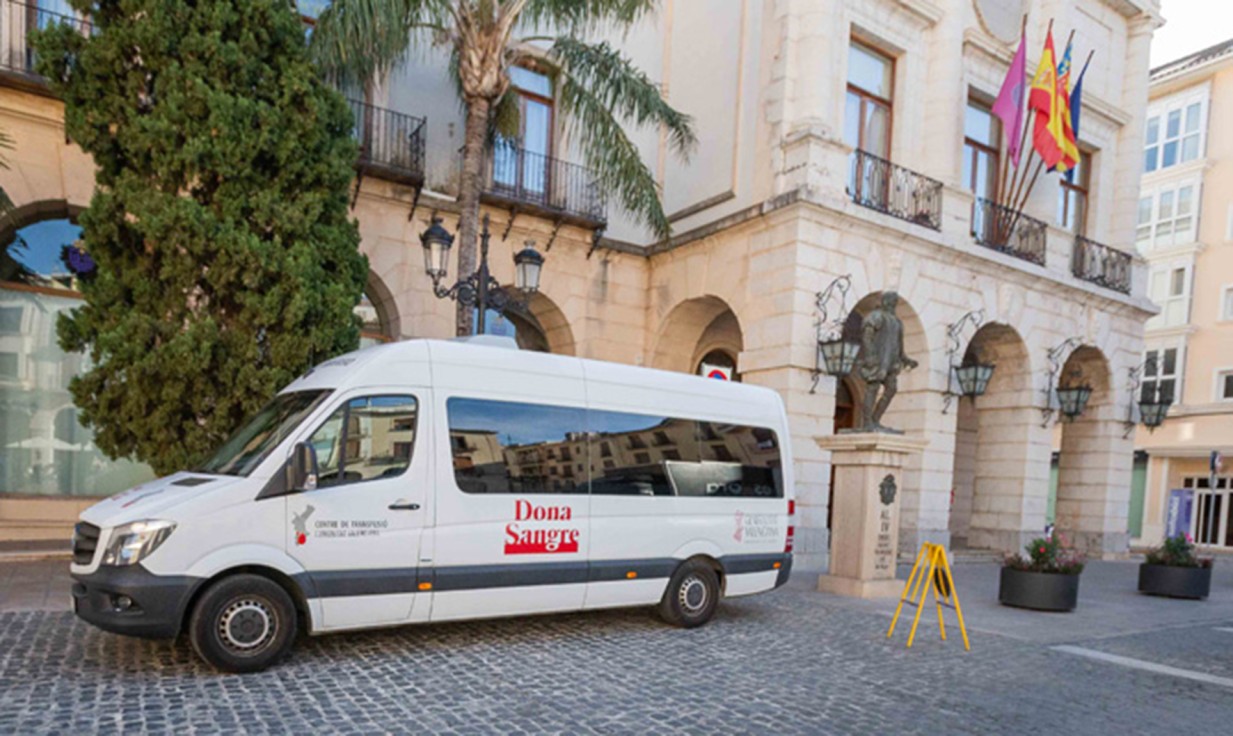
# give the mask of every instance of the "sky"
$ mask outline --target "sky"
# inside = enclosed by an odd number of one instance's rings
[[[1233,37],[1233,3],[1228,0],[1162,0],[1162,14],[1168,23],[1154,34],[1151,51],[1151,67],[1156,67]]]

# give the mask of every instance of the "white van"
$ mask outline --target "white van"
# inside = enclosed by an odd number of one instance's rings
[[[325,362],[290,384],[198,469],[155,480],[100,502],[83,513],[73,540],[73,605],[78,616],[105,630],[138,636],[173,637],[186,630],[199,655],[223,671],[253,671],[269,666],[289,649],[300,630],[311,634],[399,624],[656,604],[664,619],[685,627],[701,625],[713,615],[719,598],[766,591],[786,583],[791,568],[793,483],[786,417],[780,397],[769,389],[629,366],[523,351],[485,337],[466,341],[414,340],[372,347]]]

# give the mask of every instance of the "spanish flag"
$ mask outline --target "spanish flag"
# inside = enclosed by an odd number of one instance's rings
[[[1053,40],[1050,29],[1047,35],[1041,58],[1030,88],[1028,106],[1034,113],[1033,138],[1033,147],[1040,156],[1046,167],[1051,170],[1056,167],[1063,157],[1063,146],[1065,139],[1063,118],[1058,99],[1057,73]]]
[[[1070,88],[1071,60],[1072,44],[1068,44],[1057,69],[1057,89],[1056,102],[1061,114],[1063,126],[1063,137],[1061,143],[1062,156],[1056,167],[1057,172],[1065,173],[1077,165],[1079,154],[1076,139],[1076,134],[1073,128],[1073,118],[1071,108]]]

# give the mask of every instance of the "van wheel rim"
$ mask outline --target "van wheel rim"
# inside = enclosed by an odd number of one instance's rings
[[[263,600],[245,598],[234,601],[225,609],[219,620],[219,636],[224,645],[231,650],[246,653],[252,653],[268,644],[274,637],[277,631],[277,618]]]
[[[709,594],[706,584],[698,577],[690,574],[682,583],[679,589],[678,601],[683,611],[690,615],[696,615],[704,610],[709,600]]]

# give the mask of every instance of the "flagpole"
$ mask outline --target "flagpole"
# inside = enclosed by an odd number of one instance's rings
[[[1013,229],[1020,217],[1023,207],[1025,207],[1044,164],[1044,159],[1040,158],[1038,165],[1024,191],[1023,184],[1026,179],[1026,170],[1024,176],[1020,178],[1019,185],[1012,198],[1012,203],[1018,202],[1018,206],[1013,207],[1013,212],[1011,226],[1006,233],[1007,239],[1013,234]],[[1072,30],[1068,36],[1066,46],[1070,47],[1076,31]],[[1053,25],[1050,21],[1050,30]],[[1056,89],[1056,78],[1055,80],[1055,91]]]
[[[1002,194],[1005,189],[1007,176],[1010,168],[1010,153],[1008,149],[1007,155],[1003,157],[999,181],[998,189],[995,197],[995,201],[1001,198]],[[1021,33],[1021,46],[1025,44],[1026,40],[1026,29],[1028,14],[1026,13],[1022,16]],[[1022,104],[1026,104],[1026,89],[1025,89]],[[1022,151],[1023,141],[1017,150]],[[1026,123],[1021,126],[1026,132]],[[1026,84],[1026,79],[1024,79],[1024,84]],[[1026,55],[1026,48],[1024,52]]]
[[[1015,186],[1016,179],[1021,175],[1021,171],[1029,165],[1033,149],[1029,149],[1025,160],[1022,153],[1027,141],[1029,122],[1026,118],[1030,115],[1030,109],[1024,120],[1019,145],[1017,149],[1020,153],[1020,160],[1011,176],[1008,190],[1004,176],[993,202],[1004,207],[1009,207],[1011,201],[1005,197]],[[1005,223],[1005,217],[1003,213],[995,213],[993,220],[995,227],[993,234],[995,242],[1001,242],[1002,230]],[[1021,44],[1026,43],[1026,27],[1028,16],[1025,12],[1022,19],[1021,30]],[[1030,90],[1025,90],[1023,104],[1027,105]],[[1054,22],[1051,17],[1048,27],[1047,34],[1051,31]],[[1004,171],[1009,170],[1009,160],[1007,163]],[[1005,158],[1010,159],[1009,149]]]

